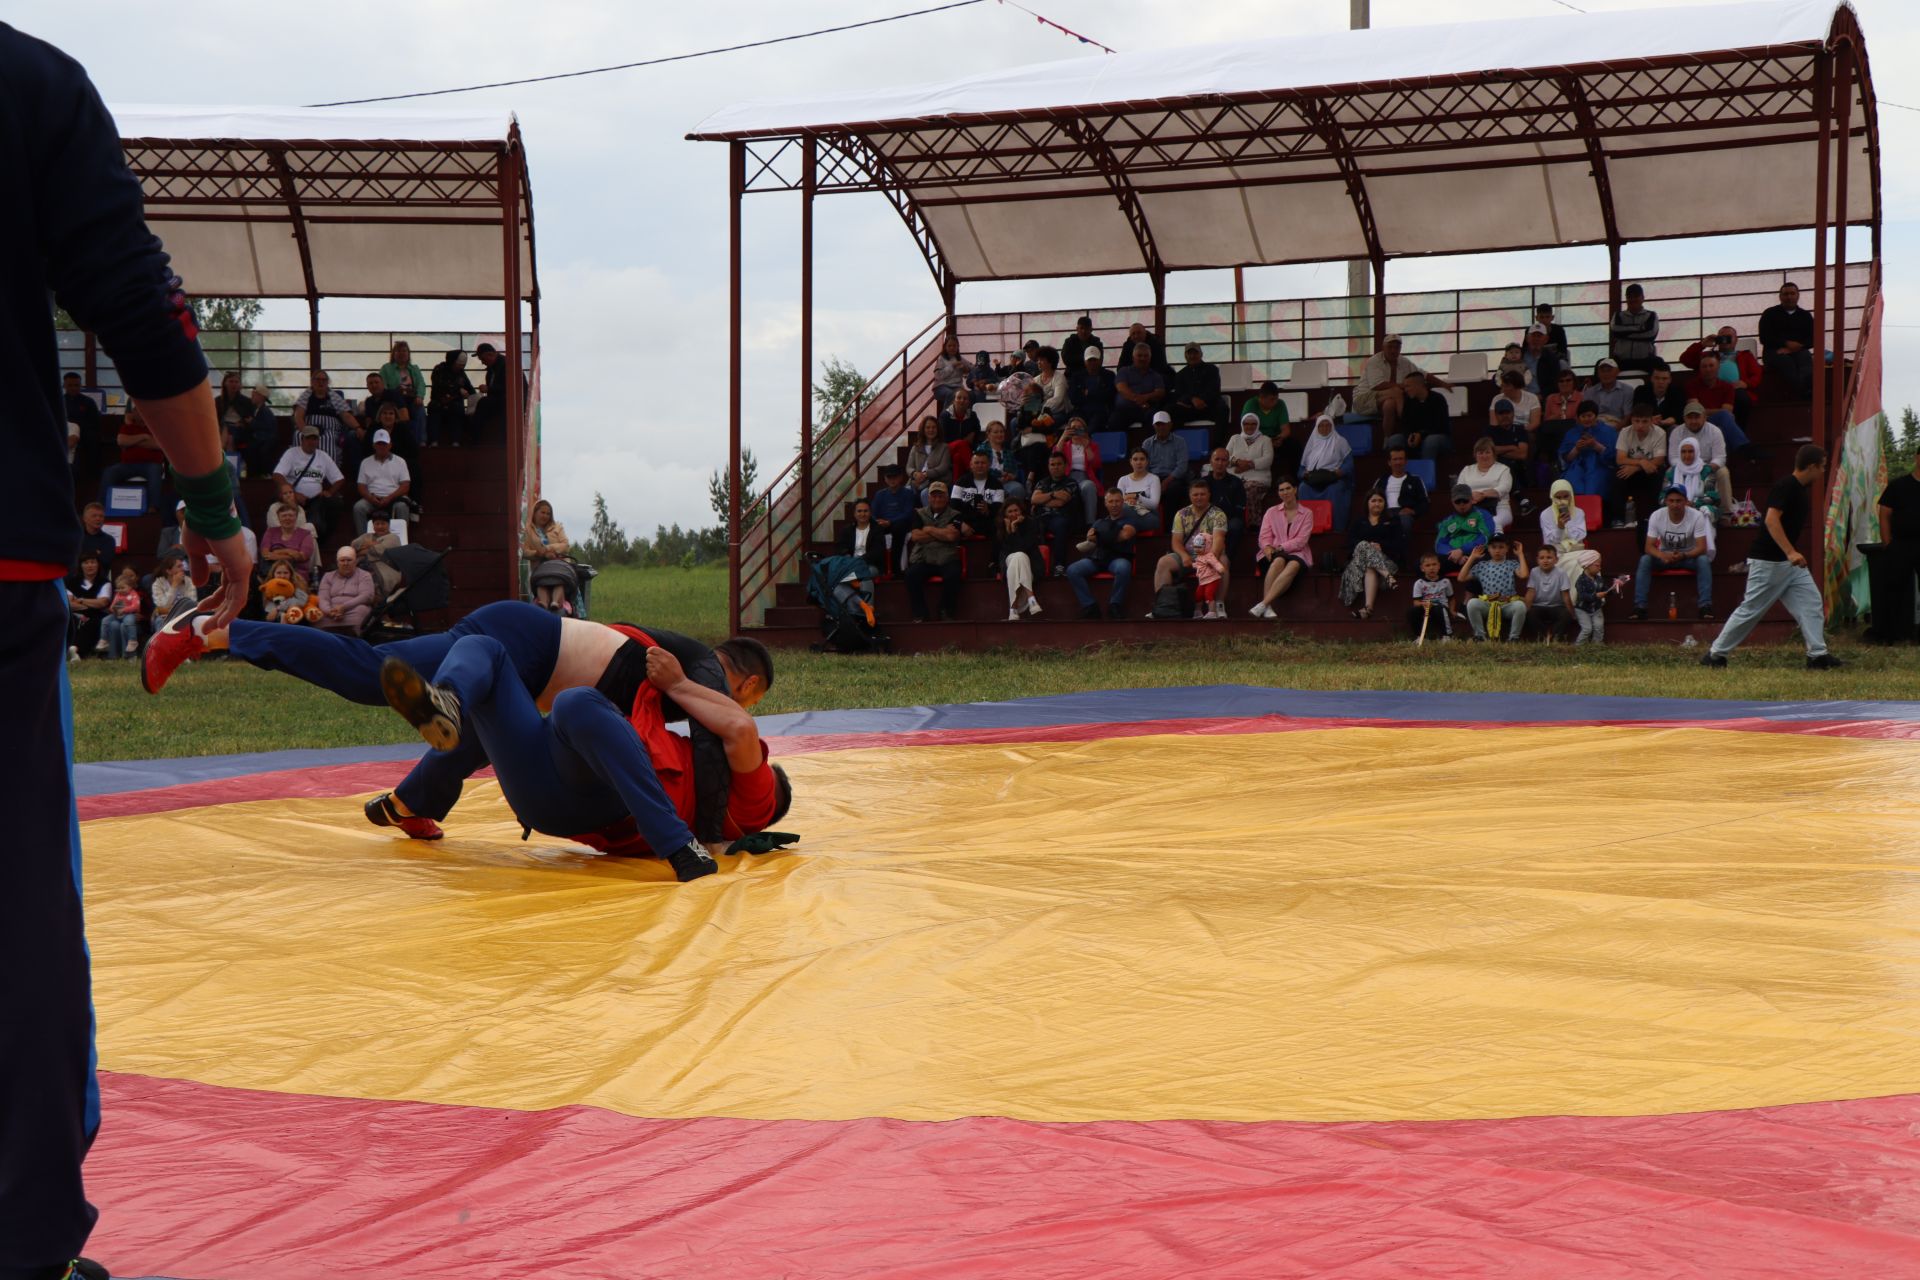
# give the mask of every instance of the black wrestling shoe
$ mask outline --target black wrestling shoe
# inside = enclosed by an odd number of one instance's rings
[[[1728,661],[1726,657],[1715,654],[1710,650],[1699,659],[1699,666],[1718,669],[1728,667]]]
[[[367,802],[364,808],[365,816],[375,826],[396,828],[412,839],[423,840],[437,840],[443,838],[444,832],[435,820],[415,815],[401,815],[394,803],[391,793],[383,793]]]
[[[40,1272],[31,1273],[38,1280],[112,1280],[109,1271],[102,1264],[80,1257],[67,1264],[61,1264]]]
[[[382,665],[380,675],[382,689],[388,705],[417,729],[428,745],[437,750],[448,751],[457,748],[460,742],[460,703],[457,695],[450,690],[427,682],[409,663],[397,658],[387,658]]]
[[[1806,661],[1806,669],[1811,670],[1829,670],[1841,668],[1846,665],[1844,661],[1833,654],[1829,652],[1813,657],[1809,657]]]
[[[683,883],[716,873],[719,869],[717,863],[698,842],[694,842],[669,855],[667,859],[678,880]]]

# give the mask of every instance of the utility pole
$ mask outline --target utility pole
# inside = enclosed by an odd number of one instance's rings
[[[1356,300],[1371,300],[1369,264],[1364,258],[1348,262],[1348,296],[1350,300],[1350,351],[1361,358],[1372,353],[1365,345],[1373,330],[1368,306]],[[1356,31],[1370,29],[1370,0],[1350,0],[1350,29]]]

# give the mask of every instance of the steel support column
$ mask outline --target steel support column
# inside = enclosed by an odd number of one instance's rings
[[[499,161],[499,182],[503,235],[503,294],[505,301],[505,341],[507,366],[505,423],[507,442],[507,517],[512,523],[504,569],[508,599],[518,595],[519,533],[523,519],[523,475],[527,429],[525,383],[522,365],[520,168],[521,154],[517,145],[510,145]]]
[[[1379,351],[1384,347],[1387,330],[1385,273],[1386,259],[1380,258],[1372,261],[1373,289],[1373,328],[1374,350]]]
[[[1154,294],[1153,321],[1154,334],[1161,344],[1164,353],[1167,343],[1166,320],[1166,271],[1162,268],[1153,270],[1150,274]]]
[[[1846,276],[1848,261],[1847,241],[1849,210],[1849,160],[1853,146],[1850,134],[1852,97],[1852,59],[1836,53],[1835,102],[1837,157],[1834,169],[1835,200],[1834,223],[1834,263],[1835,293],[1830,348],[1833,353],[1830,402],[1833,415],[1843,415],[1846,408],[1847,307],[1848,287]],[[1852,424],[1840,416],[1830,416],[1827,448],[1844,443],[1845,434]]]
[[[745,181],[745,143],[736,140],[729,143],[729,356],[727,380],[729,404],[729,455],[727,469],[728,510],[726,514],[729,584],[728,613],[730,635],[741,631],[741,503],[740,484],[742,412],[742,205]]]
[[[1811,440],[1827,448],[1827,429],[1829,377],[1824,357],[1828,328],[1828,246],[1831,134],[1833,107],[1832,82],[1832,55],[1824,50],[1819,56],[1816,97],[1820,113],[1816,165],[1815,200],[1815,275],[1813,367],[1811,394]],[[1822,481],[1813,496],[1821,520],[1815,521],[1811,544],[1811,567],[1817,585],[1824,581],[1824,526],[1826,487]]]
[[[292,225],[292,230],[299,256],[309,313],[309,363],[312,370],[320,369],[322,361],[319,319],[319,298],[308,231],[300,200],[287,163],[284,148],[267,151],[269,162],[276,176]]]
[[[1621,239],[1610,181],[1607,159],[1591,104],[1579,77],[1567,75],[1559,83],[1560,89],[1571,107],[1579,130],[1585,136],[1586,152],[1609,253],[1610,271],[1609,312],[1617,311],[1621,304]]]
[[[813,369],[813,205],[816,183],[816,142],[810,134],[802,138],[802,176],[800,223],[801,245],[800,280],[800,481],[801,525],[803,550],[815,535],[813,504],[813,433],[811,376]],[[848,426],[857,429],[857,422]]]

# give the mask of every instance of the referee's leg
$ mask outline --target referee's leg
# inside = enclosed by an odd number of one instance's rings
[[[0,583],[0,704],[7,709],[0,736],[9,758],[0,773],[0,812],[4,812],[8,838],[0,843],[0,1280],[62,1264],[79,1254],[97,1216],[82,1192],[81,1162],[99,1123],[99,1097],[93,1069],[93,1018],[81,906],[79,833],[73,795],[71,715],[64,654],[68,608],[60,583]]]

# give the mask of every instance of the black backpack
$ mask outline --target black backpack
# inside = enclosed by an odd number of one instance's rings
[[[1190,617],[1194,608],[1195,576],[1191,568],[1182,568],[1168,585],[1157,590],[1150,616],[1155,619],[1186,619]]]

